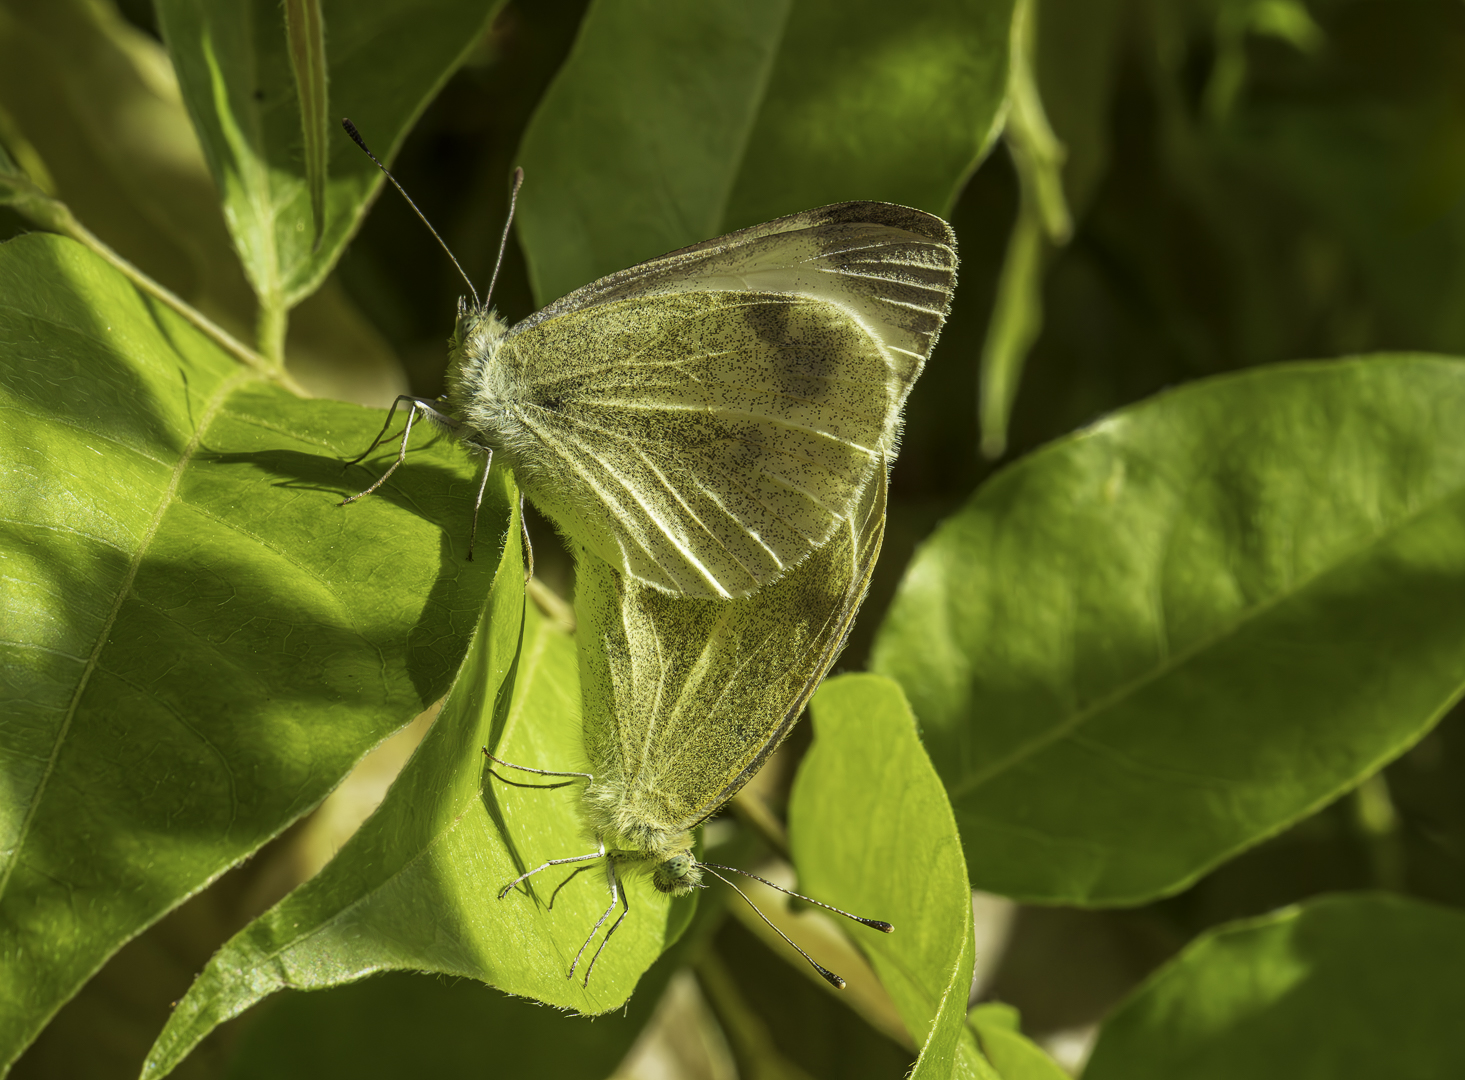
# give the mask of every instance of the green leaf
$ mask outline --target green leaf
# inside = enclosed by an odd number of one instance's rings
[[[495,1071],[505,1074],[542,1075],[571,1080],[598,1080],[611,1075],[659,1008],[670,979],[700,947],[723,914],[726,897],[703,896],[685,933],[648,969],[625,1008],[591,1020],[544,1007],[534,1001],[514,998],[474,980],[447,980],[394,972],[319,992],[284,994],[268,1002],[246,1028],[240,1048],[230,1064],[230,1075],[243,1078],[269,1076],[278,1080],[348,1074],[358,1076],[446,1075],[481,1071],[486,1047],[491,1047]]]
[[[979,1046],[1002,1080],[1066,1080],[1068,1074],[1039,1047],[1020,1033],[1018,1011],[1011,1006],[996,1002],[988,1002],[973,1008],[968,1015],[968,1024],[976,1032]]]
[[[996,1076],[977,1050],[965,1021],[974,960],[971,902],[959,835],[941,784],[917,737],[914,719],[899,686],[877,675],[846,675],[827,681],[811,703],[816,741],[798,771],[789,808],[790,833],[801,888],[814,898],[866,917],[884,919],[896,927],[889,937],[856,925],[850,932],[866,951],[921,1050],[913,1077]]]
[[[284,0],[287,45],[300,113],[300,127],[304,145],[304,164],[313,222],[313,248],[318,249],[323,235],[329,152],[327,106],[328,79],[321,0]]]
[[[513,527],[491,594],[467,658],[437,721],[378,809],[326,868],[225,944],[179,1004],[145,1065],[144,1076],[164,1076],[212,1028],[275,991],[321,989],[389,970],[426,971],[476,979],[512,993],[593,1015],[621,1007],[646,969],[687,924],[693,899],[673,903],[643,880],[630,882],[628,893],[633,912],[597,965],[588,987],[565,975],[607,902],[602,874],[588,874],[547,904],[559,879],[497,896],[504,885],[544,859],[587,849],[576,784],[569,791],[509,786],[492,779],[478,748],[489,744],[504,760],[552,768],[578,762],[579,711],[575,645],[568,633],[523,602],[523,562]],[[506,473],[493,473],[496,504],[513,493]]]
[[[343,510],[332,505],[371,474],[341,466],[377,432],[380,412],[296,398],[235,363],[170,309],[137,293],[117,272],[70,240],[33,233],[0,246],[0,372],[6,421],[0,428],[0,555],[5,579],[0,610],[0,711],[6,718],[0,756],[0,973],[0,1063],[10,1063],[66,998],[119,946],[318,803],[364,752],[445,692],[493,567],[463,559],[474,490],[469,463],[443,440],[419,452],[381,496]],[[503,524],[484,518],[489,536]]]
[[[1458,1037],[1460,1016],[1465,1015],[1465,914],[1394,896],[1333,896],[1220,929],[1198,939],[1129,998],[1106,1022],[1084,1074],[1085,1080],[1148,1080],[1152,1078],[1294,1080],[1298,1078],[1419,1080],[1465,1074],[1465,1045]]]
[[[574,48],[540,105],[523,140],[522,161],[528,175],[519,218],[535,294],[542,303],[605,274],[675,248],[778,216],[845,199],[887,200],[943,214],[989,145],[1005,97],[1011,0],[923,0],[894,9],[865,0],[853,6],[828,0],[728,0],[670,7],[639,1],[591,4]]]
[[[314,140],[301,129],[302,107],[292,70],[284,16],[278,4],[241,5],[230,0],[158,0],[158,20],[177,71],[184,98],[222,196],[232,236],[263,309],[262,319],[283,324],[283,312],[314,291],[334,264],[382,179],[377,169],[343,134],[329,141],[328,177],[324,188],[323,239],[317,245],[312,224],[308,155]],[[384,161],[391,159],[412,123],[461,60],[500,5],[492,0],[324,0],[322,7],[331,115],[349,114]]]
[[[1123,411],[1031,456],[989,481],[916,555],[876,644],[873,666],[905,686],[952,799],[977,887],[1035,901],[1097,904],[1132,903],[1176,891],[1219,862],[1322,806],[1413,744],[1460,694],[1465,675],[1465,518],[1465,367],[1457,360],[1402,355],[1274,367],[1191,385]]]

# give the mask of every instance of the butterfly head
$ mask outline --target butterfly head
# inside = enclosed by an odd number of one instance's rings
[[[467,297],[460,297],[454,331],[449,343],[452,356],[489,354],[507,332],[508,324],[493,310],[485,305],[478,305]]]
[[[491,309],[474,303],[467,298],[461,298],[454,332],[449,342],[450,352],[448,371],[448,398],[452,413],[477,430],[494,429],[491,418],[481,414],[486,407],[491,413],[494,397],[490,381],[494,358],[508,330],[508,324]]]
[[[702,871],[690,849],[683,849],[658,862],[652,871],[652,883],[658,891],[673,895],[684,895],[702,883]]]

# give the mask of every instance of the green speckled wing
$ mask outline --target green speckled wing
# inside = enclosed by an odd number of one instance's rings
[[[882,455],[893,452],[903,403],[942,327],[955,281],[956,247],[949,225],[922,212],[880,203],[849,203],[792,216],[682,250],[600,280],[558,301],[510,330],[497,357],[502,403],[516,432],[504,447],[531,498],[571,537],[636,580],[668,593],[698,597],[743,597],[800,563],[848,522]]]
[[[719,602],[674,597],[629,581],[605,564],[586,557],[578,564],[576,602],[584,710],[584,743],[596,787],[619,792],[614,818],[666,833],[689,829],[712,814],[752,777],[793,726],[842,647],[864,596],[884,535],[887,471],[882,463],[861,496],[855,512],[829,542],[781,580],[746,598]]]

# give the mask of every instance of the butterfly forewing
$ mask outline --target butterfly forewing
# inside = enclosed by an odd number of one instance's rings
[[[950,226],[922,212],[880,203],[846,203],[783,218],[651,260],[577,290],[511,329],[503,344],[498,397],[521,429],[505,435],[505,445],[527,490],[560,527],[636,579],[666,592],[699,597],[743,596],[795,566],[847,519],[872,472],[875,455],[894,450],[901,407],[943,324],[955,278],[956,252]]]
[[[826,541],[870,477],[897,407],[884,352],[846,308],[812,297],[780,294],[685,293],[648,299],[628,299],[565,315],[506,341],[500,354],[509,371],[521,366],[526,373],[501,391],[501,404],[534,447],[524,454],[510,437],[507,448],[542,508],[600,556],[638,579],[670,593],[744,596]],[[572,475],[578,484],[539,483],[533,469],[542,454],[550,457],[552,476]],[[596,499],[575,498],[579,488],[588,488]]]

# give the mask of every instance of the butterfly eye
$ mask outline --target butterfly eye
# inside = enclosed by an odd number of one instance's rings
[[[657,865],[653,870],[652,879],[654,887],[661,892],[674,895],[683,895],[701,883],[701,875],[696,861],[688,850],[676,854]]]

